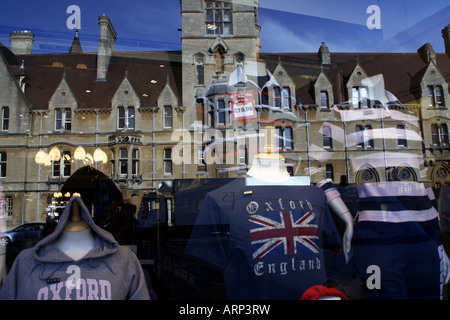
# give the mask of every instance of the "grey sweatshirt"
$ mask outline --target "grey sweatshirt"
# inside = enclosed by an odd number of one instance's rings
[[[136,256],[129,248],[119,245],[112,235],[95,224],[81,198],[72,196],[62,215],[54,232],[43,239],[32,248],[23,250],[17,257],[0,291],[0,300],[131,300],[139,300],[150,299],[142,269]],[[58,249],[55,243],[62,232],[69,218],[73,201],[78,201],[80,205],[80,215],[89,225],[95,236],[95,247],[79,260],[74,261]]]

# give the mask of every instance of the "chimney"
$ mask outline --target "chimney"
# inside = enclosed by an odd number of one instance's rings
[[[115,49],[115,43],[117,34],[109,18],[104,14],[98,18],[99,19],[98,23],[100,28],[100,35],[98,48],[97,63],[97,80],[104,81],[106,80],[110,59]]]
[[[447,54],[448,55],[450,56],[450,22],[442,31],[442,35],[444,39],[445,51]]]
[[[433,62],[434,65],[436,65],[436,55],[434,50],[431,44],[430,43],[426,43],[420,48],[419,48],[418,52],[421,57],[427,64],[431,62]]]
[[[18,55],[25,54],[31,54],[34,40],[34,34],[30,31],[25,30],[27,31],[15,31],[12,33],[10,35],[11,50],[14,54]]]
[[[323,64],[331,64],[331,62],[330,53],[328,48],[324,41],[321,45],[318,52],[321,60],[322,65]]]

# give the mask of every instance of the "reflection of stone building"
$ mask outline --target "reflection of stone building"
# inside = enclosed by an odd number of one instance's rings
[[[109,176],[126,198],[138,205],[143,194],[156,189],[162,182],[176,178],[238,177],[245,173],[252,156],[264,142],[255,138],[268,124],[276,127],[278,146],[293,175],[310,175],[313,183],[328,177],[337,181],[344,175],[353,183],[391,179],[414,180],[437,186],[450,182],[448,120],[450,65],[450,24],[442,30],[447,53],[435,53],[428,43],[414,53],[330,53],[324,42],[315,53],[260,53],[257,0],[225,1],[181,0],[182,28],[182,50],[154,52],[115,52],[116,31],[106,16],[99,17],[100,35],[98,53],[83,53],[77,36],[68,53],[37,55],[31,53],[34,36],[29,32],[16,32],[11,35],[11,51],[4,46],[0,48],[0,101],[1,111],[0,155],[1,183],[7,200],[10,225],[40,219],[53,193],[59,190],[75,171],[87,165],[94,167]],[[388,104],[373,98],[364,78],[383,74],[385,88],[401,101]],[[251,116],[240,117],[230,111],[230,105],[244,105],[256,106]],[[211,164],[205,158],[208,154],[219,157]],[[183,153],[178,148],[183,142],[189,147]]]

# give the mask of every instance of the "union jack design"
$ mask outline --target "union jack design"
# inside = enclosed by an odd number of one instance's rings
[[[315,216],[313,211],[309,211],[302,215],[295,221],[294,216],[290,210],[286,212],[280,212],[280,222],[261,215],[253,215],[249,216],[249,220],[253,225],[250,230],[251,244],[256,245],[256,249],[253,254],[253,259],[262,258],[277,247],[283,245],[285,255],[297,253],[298,245],[301,244],[310,250],[315,253],[319,253],[319,248],[313,239],[318,239],[318,227],[315,223]]]

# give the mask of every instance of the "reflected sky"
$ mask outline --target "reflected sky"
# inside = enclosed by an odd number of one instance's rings
[[[450,6],[447,0],[409,0],[348,0],[342,1],[322,0],[318,1],[310,0],[260,0],[260,16],[262,52],[316,52],[322,42],[326,42],[331,52],[416,52],[418,48],[428,41],[432,44],[436,52],[444,52],[441,30],[450,20]],[[23,0],[19,6],[13,2],[2,3],[2,10],[0,22],[0,42],[9,47],[9,33],[15,30],[31,30],[36,34],[35,53],[66,52],[69,48],[75,32],[67,28],[66,23],[69,16],[66,11],[70,5],[78,5],[81,9],[81,25],[80,38],[85,52],[96,52],[98,43],[98,16],[104,13],[110,17],[118,34],[116,51],[177,50],[181,48],[180,36],[181,20],[179,1],[147,0],[120,1],[116,0],[109,1],[103,0],[90,1],[86,0],[64,1],[45,0],[39,1]],[[381,29],[368,29],[366,25],[367,20],[372,14],[365,13],[370,5],[377,5],[381,11],[380,21]]]

